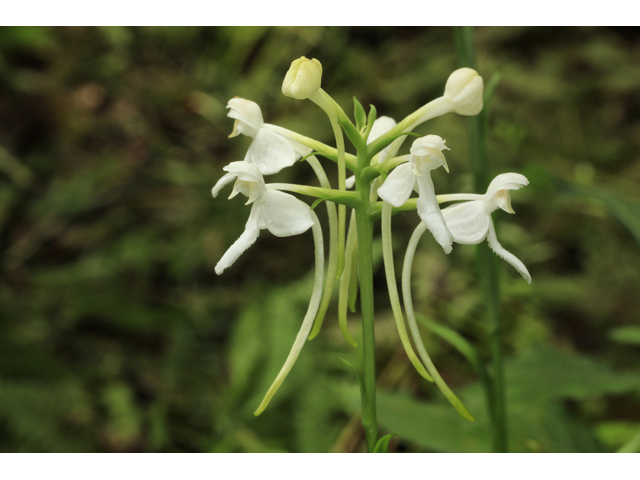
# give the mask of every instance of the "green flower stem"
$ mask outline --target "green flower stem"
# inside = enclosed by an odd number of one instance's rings
[[[371,168],[376,170],[380,172],[380,173],[384,173],[388,172],[396,167],[401,164],[409,161],[410,155],[405,155],[394,157],[387,160],[382,163],[376,165],[372,165]]]
[[[418,327],[413,307],[411,291],[411,270],[416,248],[421,237],[427,229],[425,222],[420,222],[413,234],[408,245],[404,261],[402,275],[402,287],[404,304],[410,330],[415,344],[421,359],[428,371],[432,376],[436,384],[451,404],[462,417],[470,421],[474,421],[473,417],[455,394],[450,389],[444,381],[433,363],[423,343]]]
[[[369,184],[358,185],[360,178],[356,177],[356,184],[358,192],[362,194],[363,206],[356,209],[356,222],[358,245],[358,273],[359,277],[363,336],[362,346],[363,354],[363,368],[361,397],[362,405],[362,424],[364,429],[368,451],[373,453],[377,440],[377,421],[375,381],[376,377],[375,368],[375,338],[372,247],[373,223],[367,211],[369,196]]]
[[[356,305],[358,289],[358,254],[357,235],[355,245],[351,254],[351,269],[350,282],[348,294],[348,304],[349,310],[354,314],[356,310]],[[354,223],[353,228],[355,232],[356,228],[355,223]],[[354,216],[354,222],[356,221]]]
[[[402,344],[411,362],[422,377],[431,382],[435,380],[429,375],[413,350],[411,343],[406,330],[397,288],[393,257],[391,223],[391,205],[384,201],[382,212],[382,221],[381,226],[382,234],[383,256],[386,277],[392,309]]]
[[[315,140],[282,127],[270,124],[264,124],[263,127],[278,133],[315,151],[337,162],[338,154],[337,149]],[[357,170],[356,156],[345,152],[345,166],[353,172]]]
[[[320,331],[322,325],[330,302],[334,287],[337,268],[338,237],[336,208],[334,203],[327,201],[326,205],[329,224],[330,240],[328,259],[323,295],[313,328],[308,338],[310,340],[316,337]],[[330,184],[325,172],[318,159],[314,156],[310,156],[306,160],[315,172],[320,184],[324,188],[330,188]]]
[[[347,237],[345,252],[345,267],[340,278],[338,312],[339,324],[341,332],[345,340],[353,347],[357,347],[357,343],[352,337],[348,329],[347,318],[347,310],[349,303],[349,294],[353,284],[351,280],[355,277],[357,280],[357,264],[353,269],[353,258],[356,251],[357,243],[355,212],[353,212],[350,221],[349,231]]]
[[[498,273],[495,261],[495,257],[489,249],[485,241],[477,246],[476,260],[480,281],[485,295],[488,317],[488,337],[492,360],[492,372],[490,390],[492,395],[488,398],[493,436],[494,452],[508,452],[508,434],[505,391],[502,339],[502,322],[500,312]],[[485,192],[488,184],[489,173],[486,152],[486,142],[488,119],[488,99],[486,94],[491,92],[486,88],[484,107],[483,111],[478,115],[469,118],[470,132],[470,151],[471,163],[474,179],[474,185],[476,192]],[[454,32],[459,62],[462,67],[475,68],[475,45],[472,27],[454,27]]]
[[[338,189],[341,191],[346,191],[346,171],[345,148],[343,132],[338,122],[338,114],[344,114],[341,109],[337,108],[335,103],[328,94],[321,89],[318,92],[309,98],[311,100],[324,110],[329,118],[334,134],[336,142],[338,171]],[[336,278],[339,278],[344,268],[344,259],[346,215],[346,206],[340,204],[338,208],[338,253]]]
[[[483,198],[483,195],[475,194],[447,194],[443,195],[437,195],[436,198],[439,204],[452,201],[473,200],[478,200]],[[392,215],[403,212],[409,211],[413,211],[417,209],[417,198],[410,198],[405,204],[400,207],[394,207],[391,209]],[[380,201],[372,203],[369,210],[372,220],[376,220],[381,218],[383,206],[385,202]]]
[[[356,192],[342,191],[333,189],[318,187],[312,187],[303,185],[284,183],[270,183],[266,185],[267,189],[294,192],[324,200],[328,200],[354,208],[361,205],[360,197]]]

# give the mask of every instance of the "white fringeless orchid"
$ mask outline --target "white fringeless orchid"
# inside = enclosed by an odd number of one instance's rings
[[[442,151],[448,148],[442,138],[436,135],[428,135],[415,140],[411,148],[409,162],[400,165],[393,170],[378,190],[378,196],[394,207],[399,207],[405,204],[414,189],[418,192],[417,210],[420,217],[434,237],[446,253],[450,253],[452,249],[452,238],[438,205],[431,176],[431,171],[441,166],[448,172],[446,160]]]
[[[218,275],[235,262],[258,238],[261,229],[266,229],[276,236],[282,237],[300,234],[312,227],[314,223],[313,217],[309,206],[291,195],[275,190],[268,190],[261,173],[257,166],[245,161],[236,161],[223,168],[228,172],[225,177],[236,180],[230,199],[240,193],[248,197],[247,204],[253,204],[244,232],[226,252],[216,266],[215,270]],[[215,199],[220,190],[221,186],[219,181],[212,190],[212,194]]]
[[[525,265],[516,257],[504,249],[498,241],[491,215],[492,212],[499,208],[511,214],[515,213],[511,205],[510,190],[517,190],[529,184],[528,180],[523,175],[514,173],[505,173],[495,177],[489,186],[485,195],[443,195],[443,201],[462,199],[472,200],[466,202],[453,205],[442,210],[446,224],[453,237],[453,241],[460,244],[477,244],[487,239],[489,246],[496,254],[514,267],[525,279],[527,283],[531,283],[531,277]]]

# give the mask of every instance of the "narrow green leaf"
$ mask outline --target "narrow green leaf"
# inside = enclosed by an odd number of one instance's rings
[[[640,345],[640,326],[626,326],[613,329],[609,333],[609,337],[614,341],[620,343],[636,345]]]
[[[617,453],[635,453],[640,452],[640,432],[639,432],[634,436],[626,443],[619,449],[618,448]]]
[[[375,106],[371,104],[370,105],[370,111],[368,115],[367,122],[367,129],[365,133],[365,138],[368,138],[370,132],[377,117],[377,110]]]
[[[360,387],[361,397],[361,399],[364,394],[364,384],[363,379],[358,370],[355,366],[348,361],[342,357],[339,357],[342,362],[346,364],[349,368],[351,370],[354,372],[358,380],[359,385]]]
[[[482,377],[486,376],[486,369],[476,349],[463,337],[452,329],[445,327],[427,319],[426,317],[416,312],[416,317],[418,321],[432,332],[448,342],[470,362],[478,374]]]
[[[599,188],[591,186],[579,185],[563,180],[559,180],[559,186],[569,192],[570,194],[591,197],[602,202],[612,216],[616,218],[622,225],[624,225],[640,244],[640,203],[630,201],[626,200],[615,194]]]
[[[380,438],[376,444],[372,453],[388,453],[389,444],[390,440],[393,436],[396,436],[396,434],[388,434],[381,438]]]
[[[362,149],[364,146],[363,138],[358,129],[350,122],[337,121],[342,128],[349,139],[356,148],[358,150]]]
[[[366,126],[366,122],[367,118],[365,111],[362,105],[354,95],[353,99],[354,105],[354,115],[356,122],[356,129],[361,130]]]
[[[311,210],[313,210],[322,202],[326,200],[327,199],[321,198],[319,198],[315,200],[310,207]]]

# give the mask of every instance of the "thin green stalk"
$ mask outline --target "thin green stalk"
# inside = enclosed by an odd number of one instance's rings
[[[362,171],[369,165],[370,158],[359,151],[358,160],[358,171],[356,175],[356,189],[361,198],[362,205],[355,209],[358,250],[358,274],[359,278],[362,322],[363,335],[362,346],[363,355],[362,360],[362,385],[361,392],[362,414],[362,424],[364,428],[368,452],[373,452],[378,439],[377,426],[376,395],[375,383],[376,379],[375,364],[375,330],[373,276],[373,255],[372,250],[373,222],[369,216],[370,190],[370,183],[363,180],[361,176]]]
[[[362,348],[363,352],[362,375],[363,386],[362,391],[362,424],[364,429],[368,451],[372,453],[377,441],[377,421],[375,381],[376,377],[375,368],[375,338],[372,247],[373,223],[368,214],[365,206],[356,210],[356,220],[358,244],[358,258],[362,323],[363,333]],[[364,192],[363,199],[368,203],[369,188],[368,184],[357,189]]]
[[[391,223],[391,214],[392,206],[384,201],[382,212],[382,220],[381,224],[383,251],[383,258],[387,283],[392,310],[396,323],[401,342],[411,362],[421,376],[431,382],[435,380],[429,375],[413,350],[406,328],[401,306],[397,287],[393,257]]]
[[[308,309],[292,348],[283,366],[258,407],[254,414],[256,416],[260,415],[268,405],[271,399],[275,394],[285,379],[295,363],[307,339],[313,325],[320,303],[323,285],[324,267],[324,248],[322,230],[320,223],[315,213],[312,210],[311,214],[313,221],[312,231],[314,239],[315,253],[315,265],[316,269],[314,277],[314,285]]]
[[[343,133],[338,121],[338,116],[330,97],[321,89],[309,99],[315,103],[323,109],[329,118],[335,137],[337,153],[338,175],[338,189],[341,191],[346,191],[346,173],[345,146]],[[342,273],[344,266],[344,258],[345,238],[346,234],[345,230],[346,222],[346,206],[342,204],[338,204],[338,254],[337,269],[335,277],[338,279]]]
[[[322,325],[331,299],[336,278],[338,250],[338,237],[336,207],[334,203],[327,201],[326,204],[330,233],[329,258],[326,273],[322,299],[320,305],[313,327],[313,328],[307,340],[311,340],[317,336],[320,331]],[[325,172],[318,159],[314,156],[309,156],[307,161],[314,171],[322,188],[331,188],[329,181]]]
[[[451,390],[442,378],[432,361],[423,343],[418,328],[415,313],[413,307],[411,291],[411,271],[416,248],[421,237],[427,229],[425,222],[420,222],[411,237],[407,249],[403,265],[402,278],[402,288],[404,304],[410,331],[421,359],[427,370],[433,378],[436,384],[451,404],[462,417],[473,422],[475,418],[470,414],[464,405],[459,399]]]
[[[476,262],[487,305],[488,321],[488,340],[490,345],[492,369],[490,417],[492,425],[494,452],[508,452],[508,438],[504,375],[502,336],[502,323],[500,313],[498,274],[494,256],[490,251],[487,244],[483,242],[477,246]],[[487,116],[487,101],[481,114],[469,118],[470,132],[470,155],[475,189],[478,194],[486,191],[489,176],[486,152]],[[459,63],[463,67],[475,68],[475,45],[472,27],[454,27],[456,45],[458,52]]]
[[[347,311],[349,303],[350,293],[350,289],[354,287],[352,281],[355,277],[357,283],[357,265],[353,266],[353,257],[356,251],[357,243],[357,239],[355,221],[355,212],[353,212],[350,221],[349,231],[347,237],[345,252],[345,267],[340,278],[338,312],[339,323],[340,329],[344,339],[353,347],[357,347],[357,343],[352,337],[348,329],[347,318]]]

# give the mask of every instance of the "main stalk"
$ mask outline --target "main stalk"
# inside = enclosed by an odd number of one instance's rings
[[[356,188],[362,200],[362,205],[356,209],[356,225],[358,244],[358,274],[360,290],[361,308],[363,334],[362,345],[363,356],[362,363],[362,387],[361,392],[362,414],[362,424],[364,429],[368,451],[372,452],[376,444],[378,435],[377,427],[375,353],[375,333],[374,310],[372,242],[373,230],[373,222],[369,215],[370,193],[371,183],[364,180],[361,174],[369,163],[368,157],[358,154],[358,172],[356,176]]]

